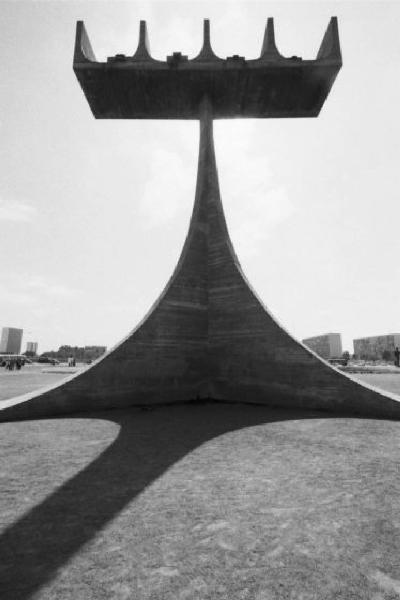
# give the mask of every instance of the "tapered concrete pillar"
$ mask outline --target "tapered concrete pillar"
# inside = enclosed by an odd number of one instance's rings
[[[6,403],[0,413],[0,420],[27,418],[95,409],[182,402],[208,398],[222,401],[260,403],[270,406],[311,408],[372,415],[400,417],[400,405],[394,397],[386,396],[356,383],[331,367],[294,339],[275,321],[251,288],[242,271],[229,237],[220,195],[213,139],[212,105],[206,97],[200,106],[200,138],[196,195],[188,233],[178,264],[164,291],[143,321],[129,336],[107,355],[86,371],[54,389]]]

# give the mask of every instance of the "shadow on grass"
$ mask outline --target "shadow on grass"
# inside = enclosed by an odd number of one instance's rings
[[[336,418],[341,415],[295,410],[275,410],[257,406],[226,406],[214,404],[207,405],[164,407],[149,411],[132,410],[91,413],[89,417],[105,419],[120,425],[119,436],[100,456],[5,531],[0,540],[0,562],[1,600],[23,600],[29,598],[43,585],[55,577],[56,573],[84,544],[88,542],[130,502],[177,461],[205,442],[225,433],[247,427],[279,421],[309,418]]]

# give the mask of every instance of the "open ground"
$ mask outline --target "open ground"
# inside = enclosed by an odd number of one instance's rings
[[[74,369],[53,367],[52,365],[38,364],[26,364],[21,370],[8,371],[4,368],[0,368],[0,402],[7,399],[40,389],[41,388],[56,383],[65,379],[69,371],[74,373]]]
[[[143,600],[202,599],[263,600],[281,598],[310,600],[351,599],[391,600],[399,597],[400,513],[400,441],[397,421],[334,417],[323,413],[273,411],[263,407],[208,404],[106,412],[76,417],[1,424],[1,510],[0,574],[2,600],[138,599]]]

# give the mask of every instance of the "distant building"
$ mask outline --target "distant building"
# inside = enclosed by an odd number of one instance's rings
[[[325,359],[338,358],[342,356],[342,350],[341,333],[328,333],[326,334],[304,339],[302,341],[305,345],[321,357]]]
[[[400,349],[400,333],[394,333],[392,334],[366,337],[353,340],[354,352],[355,357],[364,360],[392,360],[394,355],[394,351],[397,345]]]
[[[8,327],[3,327],[1,336],[0,345],[0,353],[19,354],[21,350],[21,346],[23,333],[23,329],[14,328]]]
[[[26,347],[26,354],[29,355],[33,355],[31,356],[37,355],[38,345],[38,343],[36,342],[27,342]]]

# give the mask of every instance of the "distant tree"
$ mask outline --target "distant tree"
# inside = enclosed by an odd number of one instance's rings
[[[342,354],[342,358],[346,360],[346,364],[350,359],[350,353],[348,351],[344,351]]]
[[[55,358],[57,353],[54,351],[44,351],[40,356],[46,357]]]
[[[387,349],[382,352],[382,359],[386,361],[391,361],[393,358],[393,352],[391,352],[391,351]]]

